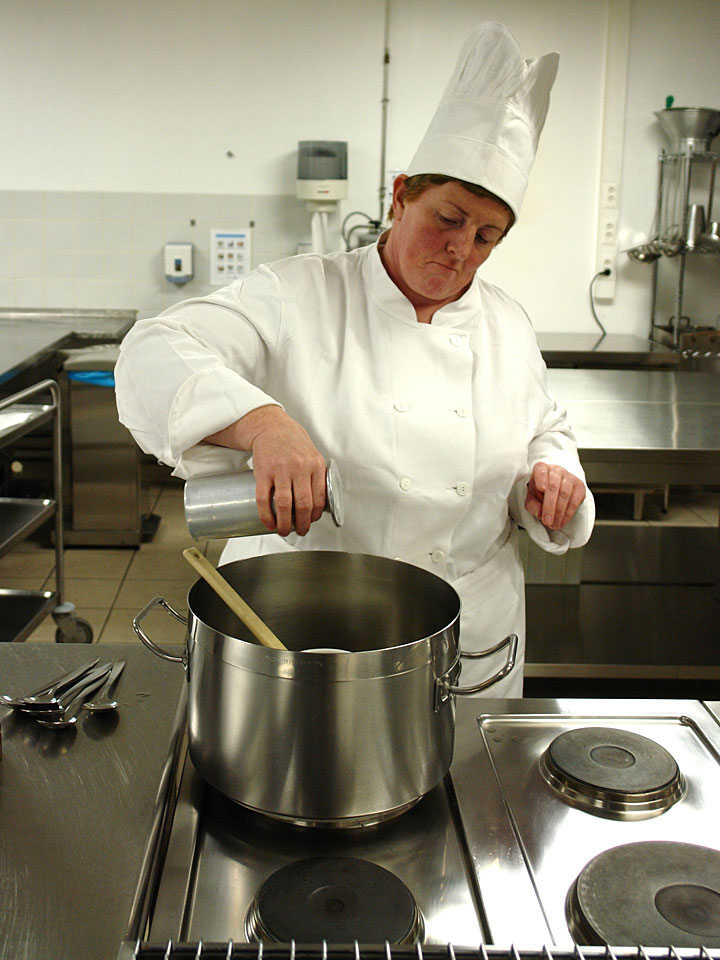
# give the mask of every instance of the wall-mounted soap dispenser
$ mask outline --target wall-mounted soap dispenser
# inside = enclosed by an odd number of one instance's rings
[[[181,286],[193,278],[193,243],[166,243],[164,249],[164,255],[165,275],[167,280]]]

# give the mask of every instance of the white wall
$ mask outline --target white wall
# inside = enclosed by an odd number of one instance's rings
[[[349,142],[350,191],[340,215],[359,209],[377,216],[380,157],[384,0],[123,0],[4,0],[0,34],[0,122],[5,148],[0,154],[0,187],[6,191],[195,195],[293,196],[298,139],[341,139]],[[484,18],[502,20],[514,31],[528,57],[557,49],[562,59],[550,111],[520,222],[483,271],[524,303],[539,330],[595,331],[586,292],[595,268],[608,0],[391,0],[387,168],[401,168],[408,162],[444,87],[465,34]],[[652,115],[672,93],[676,104],[720,108],[719,0],[632,0],[625,150],[621,182],[620,244],[628,247],[649,227],[654,207],[657,153],[666,143]],[[651,270],[620,256],[616,301],[597,305],[609,332],[647,333]],[[694,305],[704,320],[720,309],[709,293],[719,262],[714,258],[695,282]],[[0,208],[0,246],[16,243],[8,209],[16,220],[33,217],[21,208],[26,193]],[[11,297],[12,268],[6,267],[0,297]],[[288,235],[277,256],[303,236]]]

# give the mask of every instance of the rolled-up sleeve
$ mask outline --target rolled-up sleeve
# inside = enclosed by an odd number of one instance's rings
[[[593,495],[587,486],[584,472],[578,455],[577,444],[564,408],[558,405],[548,392],[546,380],[546,370],[538,354],[534,358],[535,377],[541,388],[543,411],[528,449],[528,474],[515,484],[509,498],[509,512],[511,517],[526,530],[531,539],[548,553],[564,554],[568,549],[583,546],[590,538],[595,523],[595,507]],[[571,520],[560,531],[549,530],[536,518],[529,514],[524,505],[527,494],[527,484],[536,464],[541,462],[560,466],[585,483],[586,496]]]
[[[269,358],[281,335],[282,298],[277,279],[270,271],[259,271],[250,283],[237,283],[207,298],[188,300],[169,309],[158,317],[138,321],[123,340],[115,372],[117,404],[120,421],[130,430],[142,450],[174,468],[173,473],[184,478],[193,473],[242,468],[249,454],[201,443],[204,438],[233,423],[257,407],[277,402],[265,389]]]

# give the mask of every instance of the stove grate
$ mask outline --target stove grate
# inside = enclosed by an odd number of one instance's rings
[[[122,942],[117,960],[720,960],[720,949],[662,947],[630,947],[614,948],[595,946],[576,946],[572,951],[544,947],[538,950],[530,950],[480,945],[477,949],[449,944],[421,946],[380,944],[285,944],[246,944],[227,942],[214,942],[176,943],[172,941],[163,944]]]

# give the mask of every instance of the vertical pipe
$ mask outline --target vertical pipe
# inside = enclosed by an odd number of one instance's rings
[[[712,217],[714,200],[714,192],[716,172],[717,162],[718,158],[717,155],[712,155],[711,164],[711,169],[709,189],[707,208],[707,216],[706,221],[708,225],[708,229],[712,221]]]
[[[683,204],[682,229],[681,238],[685,241],[687,237],[688,225],[690,189],[691,185],[692,155],[687,152],[681,161],[681,182],[683,189]],[[676,308],[673,326],[673,346],[677,348],[679,341],[679,328],[682,321],[682,313],[684,294],[684,282],[686,266],[686,253],[684,247],[680,254],[680,259],[676,301]]]
[[[57,601],[57,605],[64,604],[64,505],[62,459],[62,421],[61,398],[59,386],[53,381],[47,381],[55,407],[55,411],[53,423],[53,472],[54,498],[56,503],[55,522],[56,569],[55,574]]]
[[[381,137],[380,175],[379,190],[379,220],[381,224],[384,219],[385,176],[387,133],[387,126],[389,78],[390,53],[389,48],[390,12],[391,0],[385,0],[383,67],[383,89],[381,102],[382,106]]]
[[[665,152],[662,150],[659,160],[658,183],[658,189],[656,201],[656,236],[648,238],[651,241],[655,239],[659,240],[662,233],[663,215],[662,203],[664,187],[664,170]],[[651,303],[651,317],[650,340],[654,339],[654,332],[657,325],[656,317],[657,301],[657,292],[659,277],[659,273],[658,258],[653,263],[653,279]]]

